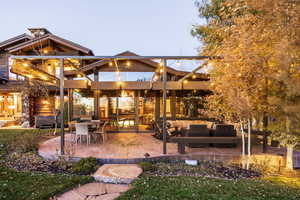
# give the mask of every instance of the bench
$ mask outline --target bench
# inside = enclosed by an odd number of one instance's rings
[[[239,137],[171,137],[170,140],[170,142],[179,144],[178,145],[178,152],[181,154],[185,154],[185,146],[188,144],[202,143],[213,144],[230,144],[235,143],[235,144],[239,143],[240,139]]]

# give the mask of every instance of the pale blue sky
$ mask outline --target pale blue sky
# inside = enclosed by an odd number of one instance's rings
[[[0,16],[2,20],[0,35],[0,41],[4,40],[19,34],[26,32],[26,27],[45,27],[55,34],[62,37],[78,43],[93,50],[96,55],[113,55],[128,50],[135,52],[141,55],[197,55],[197,49],[200,45],[199,41],[192,37],[190,33],[193,24],[201,23],[193,0],[84,0],[53,0],[49,1],[27,0],[11,0],[1,2],[1,9]],[[190,68],[189,66],[181,66],[182,70]]]

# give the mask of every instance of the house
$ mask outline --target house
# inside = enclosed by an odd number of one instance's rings
[[[148,131],[152,122],[159,120],[162,115],[162,68],[159,62],[151,60],[83,60],[69,58],[64,60],[65,92],[65,101],[67,105],[66,113],[68,120],[81,119],[110,119],[116,126],[118,131],[130,131],[134,130],[141,131]],[[59,60],[54,59],[36,60],[9,60],[10,55],[85,56],[93,56],[92,50],[53,34],[45,28],[29,28],[31,35],[23,34],[4,41],[0,43],[0,120],[14,121],[22,116],[26,116],[34,126],[34,116],[45,116],[54,115],[56,110],[59,106],[57,80],[59,73]],[[191,72],[181,71],[167,67],[167,87],[168,91],[167,104],[167,117],[172,119],[181,118],[197,118],[201,117],[202,102],[203,96],[209,94],[208,85],[209,75],[201,73],[194,73],[190,76],[186,77]],[[119,54],[119,56],[139,56],[132,52],[126,51]]]

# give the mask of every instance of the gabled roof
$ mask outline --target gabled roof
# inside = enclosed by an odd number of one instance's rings
[[[17,42],[23,40],[29,40],[33,38],[29,35],[24,33],[24,34],[19,35],[15,37],[9,39],[2,42],[0,42],[0,49],[5,47],[9,45]]]
[[[80,71],[85,72],[93,69],[94,68],[103,66],[109,63],[111,61],[107,60],[102,60],[86,65],[81,68],[80,67]],[[138,61],[148,65],[148,66],[153,68],[155,71],[159,66],[157,62],[150,60],[138,60]],[[170,67],[167,67],[167,72],[171,74],[182,76],[189,72],[186,72],[177,70]],[[116,55],[117,56],[139,56],[139,55],[134,53],[130,51],[126,51]]]
[[[49,40],[59,43],[68,47],[82,52],[83,53],[87,55],[94,55],[92,51],[93,50],[91,50],[80,45],[70,41],[57,36],[49,33],[42,36],[37,37],[25,42],[15,46],[8,48],[7,50],[11,53],[33,45],[36,44]]]

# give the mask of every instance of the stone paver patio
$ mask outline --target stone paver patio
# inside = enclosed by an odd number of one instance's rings
[[[75,144],[72,142],[71,135],[67,133],[66,138],[65,153],[73,157],[92,157],[106,159],[125,159],[144,158],[147,153],[151,157],[162,156],[162,148],[163,144],[162,141],[152,137],[151,133],[113,133],[109,134],[109,138],[105,144],[100,143],[87,145],[85,144]],[[183,156],[194,159],[218,159],[222,160],[238,158],[241,154],[241,148],[239,145],[234,148],[217,148],[213,147],[197,148],[186,148],[187,153]],[[56,137],[48,140],[40,144],[39,155],[47,159],[57,159],[59,154],[60,142],[60,137]],[[285,148],[268,147],[268,154],[262,154],[262,146],[258,144],[253,144],[252,149],[252,155],[285,155],[286,151]],[[167,143],[167,155],[178,155],[177,150],[177,144],[171,143]],[[294,152],[295,167],[300,167],[300,152]]]
[[[109,138],[104,145],[101,143],[88,145],[84,144],[74,144],[71,139],[71,135],[67,134],[65,137],[65,152],[70,155],[74,157],[88,157],[90,156],[98,158],[120,158],[124,159],[131,158],[144,158],[146,153],[152,156],[158,156],[162,155],[162,141],[156,139],[149,134],[143,133],[113,133],[108,136]],[[48,140],[41,144],[40,143],[39,153],[42,157],[50,159],[54,159],[57,157],[60,146],[60,136],[52,139]],[[177,144],[168,144],[168,154],[177,154]]]

